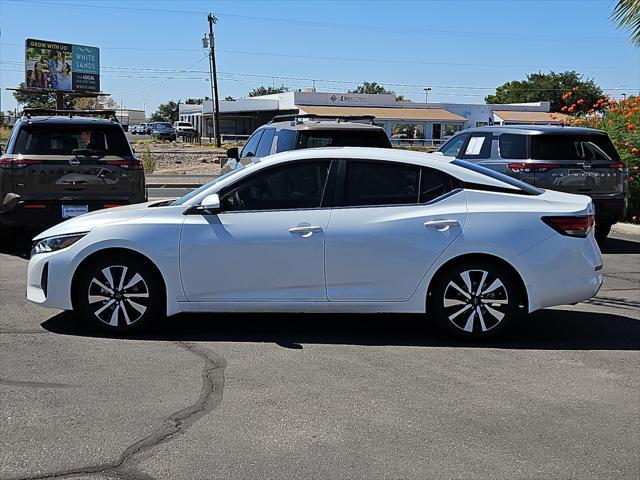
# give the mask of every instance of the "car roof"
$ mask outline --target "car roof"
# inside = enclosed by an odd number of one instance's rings
[[[18,121],[21,123],[27,124],[42,125],[50,124],[61,125],[85,125],[89,124],[96,125],[94,124],[103,125],[119,125],[119,124],[109,119],[90,117],[75,116],[71,117],[67,116],[61,116],[35,116],[23,118]]]
[[[459,133],[479,132],[502,133],[508,133],[528,135],[550,134],[559,135],[574,135],[601,134],[606,133],[601,130],[581,127],[558,126],[552,125],[493,125],[495,126],[476,127],[463,130]]]
[[[310,121],[299,122],[291,121],[285,121],[269,123],[262,126],[259,128],[274,128],[278,130],[282,129],[295,130],[364,130],[362,131],[384,130],[380,126],[367,123],[350,122],[331,120],[314,120]]]

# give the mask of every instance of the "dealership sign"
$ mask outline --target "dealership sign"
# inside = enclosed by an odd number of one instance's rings
[[[43,89],[74,92],[94,93],[100,91],[100,60],[99,49],[95,47],[31,39],[27,39],[25,57],[25,83],[28,89]]]

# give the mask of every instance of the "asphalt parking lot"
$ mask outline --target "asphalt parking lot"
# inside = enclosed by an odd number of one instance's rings
[[[152,331],[123,339],[105,337],[86,328],[66,313],[38,308],[24,300],[26,260],[10,252],[0,254],[0,400],[1,408],[0,479],[68,478],[123,479],[367,478],[582,479],[639,478],[640,468],[640,240],[618,233],[605,247],[605,284],[596,297],[582,304],[543,310],[526,319],[504,338],[484,343],[464,343],[444,337],[420,316],[382,315],[182,315],[155,325]]]

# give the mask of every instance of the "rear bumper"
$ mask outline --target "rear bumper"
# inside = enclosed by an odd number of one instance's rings
[[[608,223],[614,223],[624,218],[627,208],[628,197],[625,193],[611,197],[603,198],[594,197],[593,200],[596,212],[596,219]]]
[[[0,212],[0,226],[5,227],[15,227],[39,229],[40,231],[44,230],[67,219],[62,217],[62,205],[87,205],[89,212],[111,207],[140,203],[145,202],[145,193],[144,189],[141,193],[129,198],[123,198],[103,199],[99,201],[93,200],[71,200],[67,201],[53,200],[23,200],[13,209]]]
[[[513,259],[514,265],[522,275],[528,292],[529,312],[556,305],[573,304],[587,300],[595,295],[601,287],[603,280],[602,269],[603,259],[592,232],[587,238],[576,238],[556,234]]]

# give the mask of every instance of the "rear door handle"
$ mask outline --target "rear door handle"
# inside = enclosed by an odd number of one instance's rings
[[[424,225],[427,228],[433,228],[439,231],[445,231],[452,227],[458,226],[459,222],[457,220],[444,219],[440,220],[434,220],[425,222]]]

